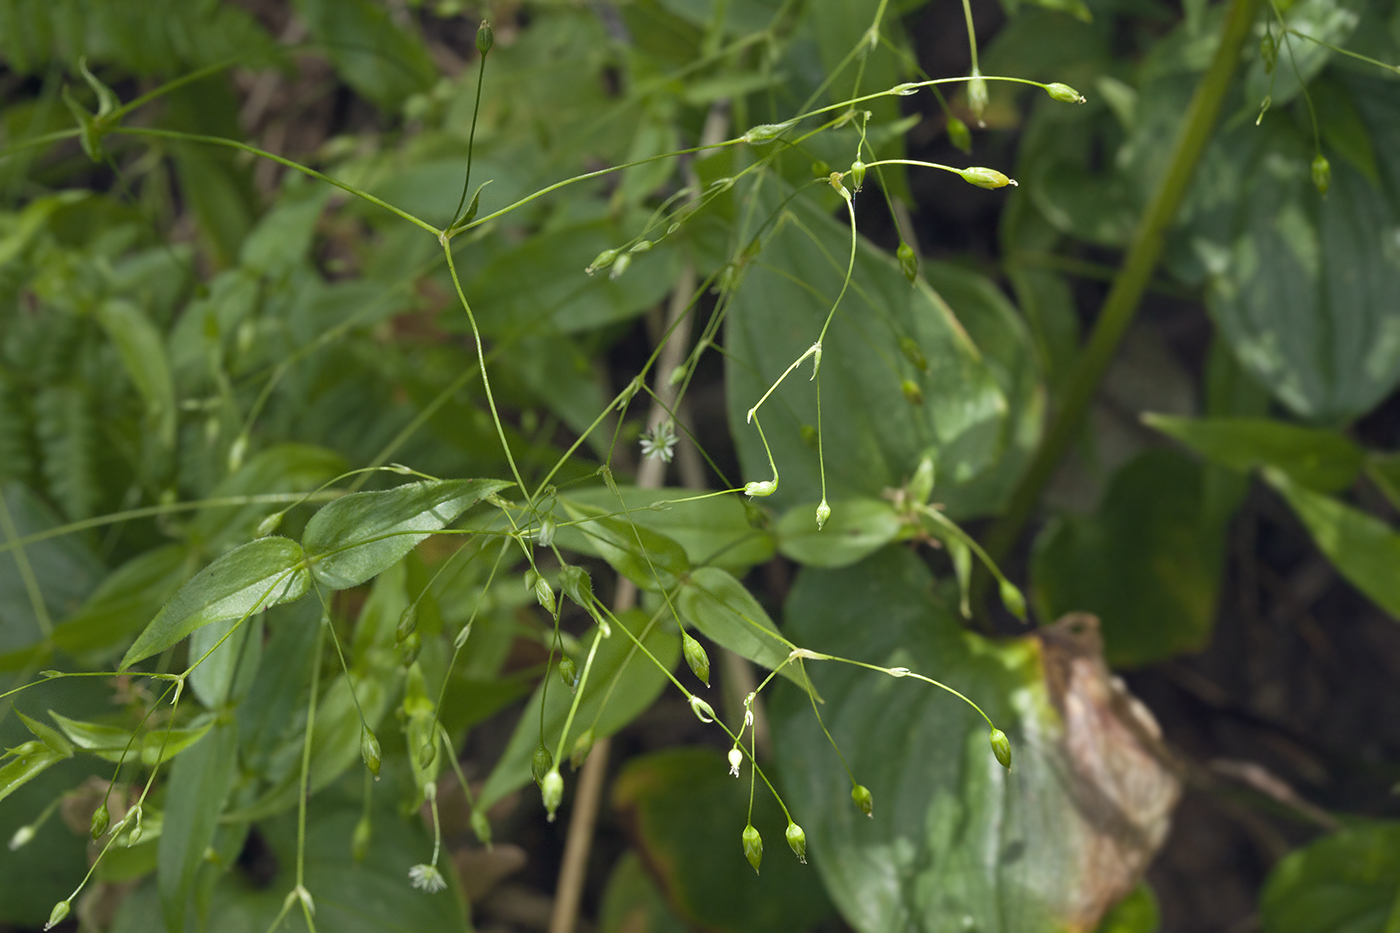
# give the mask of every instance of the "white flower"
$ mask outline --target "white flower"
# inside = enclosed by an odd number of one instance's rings
[[[728,755],[728,759],[730,766],[730,775],[737,778],[740,774],[740,770],[744,757],[742,752],[737,745],[732,747]]]
[[[446,888],[446,882],[442,875],[435,865],[425,864],[416,864],[409,869],[409,876],[414,887],[427,893],[436,893]]]
[[[643,434],[640,440],[643,455],[648,458],[655,458],[667,463],[671,462],[675,446],[678,440],[672,422],[668,420],[659,424],[650,431]]]

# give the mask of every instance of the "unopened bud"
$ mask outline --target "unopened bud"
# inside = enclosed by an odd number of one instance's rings
[[[1264,66],[1266,74],[1272,74],[1276,65],[1277,57],[1277,47],[1271,33],[1266,31],[1260,42],[1260,57]]]
[[[1311,163],[1312,180],[1320,196],[1325,197],[1330,189],[1331,173],[1330,162],[1319,152]]]
[[[282,520],[284,513],[279,511],[271,514],[263,518],[259,523],[254,532],[254,538],[260,538],[265,537],[273,533],[279,526]]]
[[[801,863],[805,864],[806,841],[805,833],[799,825],[794,822],[789,822],[785,835],[788,844]]]
[[[950,143],[959,150],[967,154],[972,152],[972,138],[969,127],[958,117],[950,115],[947,120],[946,130]]]
[[[366,725],[362,729],[360,748],[362,758],[366,766],[373,776],[377,779],[381,768],[381,747],[375,733]]]
[[[64,900],[57,903],[54,907],[46,924],[43,929],[46,931],[51,929],[62,921],[68,916],[70,909],[70,904],[68,900]]]
[[[701,644],[687,632],[682,631],[683,651],[686,662],[696,677],[707,687],[709,686],[710,663],[706,652]]]
[[[591,726],[577,737],[570,754],[570,765],[576,771],[580,768],[595,743],[595,735]]]
[[[831,171],[830,164],[823,160],[817,160],[811,164],[811,170],[814,178],[827,178]]]
[[[610,280],[617,280],[627,271],[632,261],[632,255],[625,253],[616,258],[609,272],[609,276]]]
[[[27,824],[16,830],[9,841],[8,846],[9,850],[16,851],[29,843],[36,836],[36,828],[31,824]]]
[[[569,687],[572,691],[577,689],[579,678],[576,662],[572,658],[567,655],[562,655],[558,663],[558,669],[560,677],[564,684]]]
[[[554,540],[557,529],[557,522],[552,515],[546,515],[541,520],[536,536],[536,540],[539,546],[544,547],[550,547]]]
[[[727,756],[730,767],[730,775],[736,778],[739,777],[744,757],[743,753],[737,745],[732,747]]]
[[[491,50],[494,44],[494,33],[489,21],[482,21],[478,29],[475,41],[476,47],[479,53],[484,56]]]
[[[777,490],[777,480],[771,481],[755,481],[747,483],[744,488],[744,493],[750,497],[765,497],[770,496]]]
[[[541,743],[532,755],[531,766],[532,775],[536,783],[542,787],[544,777],[553,767],[553,758],[548,749]]]
[[[854,187],[857,192],[862,189],[866,173],[866,165],[858,158],[852,163],[850,171]]]
[[[105,801],[94,811],[91,819],[90,828],[91,838],[95,841],[105,834],[110,825],[110,812]]]
[[[744,854],[749,863],[758,874],[763,852],[762,838],[756,829],[750,824],[743,829],[742,840]]]
[[[562,799],[563,787],[562,777],[557,770],[550,770],[544,777],[541,783],[542,800],[547,813],[548,822],[554,822],[557,809]]]
[[[1046,92],[1055,100],[1068,103],[1085,103],[1085,98],[1078,91],[1065,84],[1056,82],[1045,86]]]
[[[534,583],[534,592],[537,600],[542,608],[551,615],[555,614],[556,604],[553,592],[549,584],[542,576],[538,576]]]
[[[1026,606],[1024,597],[1018,588],[1008,581],[1002,580],[999,587],[1000,597],[1006,609],[1019,619],[1026,620]]]
[[[586,609],[591,609],[592,597],[591,577],[584,568],[574,565],[565,565],[559,569],[558,578],[562,591],[579,606]]]
[[[608,268],[616,259],[620,253],[619,249],[614,248],[602,251],[585,270],[587,274],[591,275],[598,271]]]
[[[908,361],[922,372],[927,372],[929,363],[920,346],[913,338],[906,335],[900,338],[899,345],[902,353]]]
[[[422,638],[416,631],[409,634],[399,645],[401,660],[404,666],[411,666],[417,659],[422,647]]]
[[[370,844],[372,840],[372,824],[367,814],[358,821],[352,836],[352,857],[357,862],[362,862],[368,854]]]
[[[997,761],[1005,768],[1009,770],[1011,766],[1011,747],[1007,736],[999,729],[993,728],[990,733],[989,739],[992,750]]]
[[[919,265],[918,258],[913,249],[907,242],[901,241],[896,252],[902,273],[911,285],[916,283]]]
[[[401,614],[395,633],[396,643],[401,643],[417,630],[417,609],[415,603],[405,608]]]
[[[824,527],[825,523],[829,520],[832,513],[827,501],[824,497],[817,507],[815,516],[817,527],[819,531]]]
[[[492,842],[492,835],[490,822],[485,812],[480,809],[474,809],[470,818],[471,827],[478,840],[484,845],[490,847]]]
[[[907,490],[909,500],[918,504],[926,503],[931,495],[935,481],[935,465],[933,457],[925,455],[920,461],[913,476],[908,483]]]
[[[862,785],[855,785],[852,790],[851,795],[852,800],[859,810],[869,818],[873,818],[873,799],[870,790]]]
[[[984,116],[989,104],[989,95],[987,83],[980,73],[974,72],[967,86],[967,95],[969,108],[979,125],[984,125]]]
[[[969,167],[958,172],[964,180],[974,185],[987,189],[996,189],[1010,185],[1014,186],[1018,183],[998,170],[985,167]]]
[[[922,405],[924,401],[922,390],[918,383],[909,379],[904,379],[901,383],[901,390],[908,403],[912,405]]]

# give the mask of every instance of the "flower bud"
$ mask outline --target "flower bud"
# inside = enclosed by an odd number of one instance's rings
[[[609,267],[616,259],[620,253],[619,249],[614,248],[602,251],[585,270],[587,274],[591,275],[601,270]]]
[[[262,519],[256,528],[254,534],[255,539],[265,537],[273,533],[279,526],[285,513],[279,511],[271,514]]]
[[[999,729],[993,728],[990,733],[989,739],[992,750],[997,761],[1005,768],[1009,770],[1011,766],[1011,747],[1007,736]]]
[[[910,96],[915,94],[919,89],[919,85],[913,82],[906,82],[891,88],[889,93],[899,96]]]
[[[375,734],[368,726],[363,726],[362,730],[360,748],[362,758],[366,766],[373,776],[377,779],[381,768],[381,746]]]
[[[922,405],[924,401],[922,390],[920,386],[915,381],[908,379],[904,379],[901,383],[901,390],[908,403],[912,405]]]
[[[544,777],[541,783],[542,800],[546,810],[548,821],[552,823],[555,819],[557,809],[562,799],[563,785],[562,777],[557,770],[550,770]]]
[[[420,770],[426,771],[433,765],[438,753],[438,743],[430,738],[422,744],[418,750],[417,763]]]
[[[927,502],[932,492],[935,482],[935,464],[932,456],[925,455],[920,461],[913,476],[910,480],[907,487],[908,499],[915,503],[922,504]]]
[[[1046,92],[1055,100],[1068,103],[1084,103],[1085,99],[1078,91],[1065,84],[1056,82],[1045,86]]]
[[[771,481],[755,481],[747,483],[744,488],[744,493],[750,497],[764,497],[772,495],[777,490],[777,480]]]
[[[1275,41],[1270,32],[1266,31],[1261,40],[1259,52],[1266,74],[1272,74],[1276,65],[1277,57],[1277,47]]]
[[[862,812],[869,818],[873,818],[873,799],[870,790],[862,785],[855,785],[851,793],[851,797],[853,802],[858,808]]]
[[[536,783],[541,786],[546,775],[553,767],[553,758],[548,749],[541,743],[532,755],[531,766],[532,775]]]
[[[796,123],[796,119],[776,124],[763,124],[752,127],[740,137],[743,141],[752,145],[770,142]]]
[[[51,929],[62,921],[68,916],[70,909],[70,904],[68,900],[64,900],[57,903],[54,907],[46,924],[43,929],[46,931]]]
[[[913,285],[917,279],[919,265],[918,258],[913,249],[908,243],[901,240],[896,253],[902,272],[909,283]]]
[[[858,158],[852,163],[850,171],[852,177],[854,188],[858,193],[862,188],[866,173],[866,165]]]
[[[689,701],[692,710],[702,723],[709,723],[714,721],[715,715],[712,706],[698,696],[692,695]]]
[[[787,842],[801,863],[805,864],[806,841],[805,833],[799,825],[794,822],[789,822],[785,835]]]
[[[558,663],[558,672],[563,683],[573,691],[577,689],[579,678],[576,662],[572,658],[567,655],[562,655]]]
[[[541,520],[539,527],[536,534],[536,540],[539,546],[544,547],[550,547],[554,540],[557,529],[557,522],[552,515],[545,515]]]
[[[357,862],[362,862],[368,854],[370,844],[372,840],[372,824],[367,814],[358,821],[352,836],[352,857]]]
[[[959,150],[967,154],[972,152],[972,139],[969,127],[958,117],[950,115],[947,120],[946,130],[950,143]]]
[[[743,753],[737,744],[731,748],[728,754],[728,760],[730,767],[730,775],[736,778],[739,777],[744,757]]]
[[[830,164],[823,160],[817,160],[811,164],[811,170],[814,178],[827,178],[831,171]]]
[[[758,874],[762,858],[763,850],[762,840],[759,832],[750,824],[744,828],[742,835],[742,842],[744,854],[749,863]]]
[[[964,180],[974,185],[987,189],[996,189],[1010,185],[1014,186],[1018,183],[1001,172],[994,169],[983,167],[969,167],[958,172]]]
[[[542,576],[538,576],[534,582],[534,592],[537,600],[542,608],[551,615],[555,614],[556,604],[553,592],[547,581]]]
[[[558,576],[558,581],[564,594],[582,608],[591,609],[592,597],[591,577],[584,568],[574,565],[566,565],[561,567]]]
[[[1311,163],[1312,180],[1320,196],[1325,197],[1330,189],[1331,172],[1330,162],[1319,152]]]
[[[36,828],[31,824],[27,824],[16,830],[9,841],[8,845],[9,851],[15,851],[26,845],[33,839],[36,834]]]
[[[900,338],[899,344],[902,353],[908,361],[922,372],[928,372],[928,361],[917,341],[907,335]]]
[[[491,50],[494,44],[494,33],[489,21],[482,20],[477,32],[475,41],[476,47],[479,53],[484,56]]]
[[[401,614],[395,633],[396,643],[400,644],[417,630],[417,613],[416,602],[405,608]]]
[[[591,726],[577,737],[570,755],[570,765],[576,771],[581,767],[595,742],[595,735]]]
[[[609,279],[614,281],[620,278],[627,270],[630,266],[632,259],[631,254],[621,254],[614,262],[609,272]]]
[[[422,647],[422,638],[416,631],[410,633],[399,645],[401,660],[404,666],[411,666],[417,659]]]
[[[825,524],[830,518],[832,511],[827,501],[824,497],[816,509],[816,523],[819,531],[823,528]]]
[[[470,818],[471,827],[478,840],[484,845],[490,847],[492,842],[492,835],[490,822],[485,812],[480,809],[474,809]]]
[[[1008,581],[1002,580],[999,587],[1000,597],[1006,609],[1018,618],[1024,621],[1026,617],[1026,607],[1025,600],[1019,589]]]
[[[682,631],[683,651],[686,662],[696,677],[707,687],[709,686],[710,663],[706,652],[701,644],[687,632]]]
[[[850,199],[850,193],[845,187],[842,182],[841,173],[834,171],[828,176],[828,182],[833,189],[845,199]]]
[[[94,811],[91,819],[90,828],[91,838],[96,841],[107,832],[110,825],[110,812],[105,801]]]
[[[984,124],[984,116],[989,104],[989,95],[987,83],[980,73],[974,71],[967,87],[968,106],[980,126]]]

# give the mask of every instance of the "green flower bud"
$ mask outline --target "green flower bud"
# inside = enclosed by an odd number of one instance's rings
[[[968,155],[972,152],[972,138],[969,127],[958,117],[950,115],[947,120],[946,129],[949,140],[954,147]]]
[[[974,185],[987,189],[996,189],[1010,185],[1014,186],[1018,183],[1001,172],[994,169],[983,167],[969,167],[958,172],[964,180]]]
[[[560,677],[564,684],[572,690],[576,690],[579,682],[579,676],[576,664],[572,658],[567,655],[562,655],[558,663],[558,669]]]
[[[862,188],[866,173],[866,165],[858,158],[852,163],[850,171],[855,190],[859,192]]]
[[[476,47],[479,53],[484,56],[491,50],[494,44],[494,33],[489,21],[482,20],[477,32],[475,41]]]
[[[806,841],[805,833],[799,825],[794,822],[789,822],[785,835],[787,842],[801,863],[805,864]]]
[[[1005,768],[1009,770],[1011,766],[1011,747],[1007,736],[1000,729],[992,728],[989,738],[992,750],[997,761]]]
[[[831,516],[831,509],[826,499],[824,497],[816,509],[816,522],[819,532]]]
[[[743,141],[752,145],[770,142],[786,130],[794,125],[797,121],[792,120],[776,124],[763,124],[752,127],[741,137]]]
[[[920,461],[913,476],[908,483],[907,492],[909,500],[915,503],[922,504],[927,502],[932,492],[934,486],[936,473],[934,459],[926,454]]]
[[[354,830],[352,838],[352,857],[357,862],[363,862],[368,853],[370,844],[372,840],[372,825],[368,815],[364,815],[358,822]]]
[[[984,124],[984,116],[989,104],[989,95],[987,83],[980,73],[974,71],[967,87],[968,106],[980,126]]]
[[[576,772],[582,765],[595,742],[595,736],[592,728],[588,728],[578,736],[570,753],[570,764]]]
[[[438,743],[430,738],[420,746],[418,752],[417,762],[420,769],[426,771],[431,767],[437,756],[438,752]]]
[[[547,581],[541,576],[537,576],[533,587],[536,598],[542,608],[551,615],[555,614],[556,604],[553,592]]]
[[[546,515],[541,518],[539,527],[536,534],[536,540],[539,546],[544,547],[550,547],[554,540],[557,529],[557,522],[552,515]]]
[[[602,251],[584,271],[590,275],[607,268],[615,261],[620,253],[619,249],[614,248]]]
[[[381,746],[374,732],[367,726],[362,727],[360,748],[362,759],[373,776],[377,779],[381,768]]]
[[[765,497],[770,496],[777,490],[777,479],[770,481],[755,481],[747,483],[744,488],[744,493],[750,497]]]
[[[273,533],[279,526],[285,513],[279,511],[271,514],[262,519],[256,528],[254,534],[255,539],[265,537]]]
[[[710,665],[708,657],[702,645],[687,632],[682,631],[683,649],[683,654],[688,665],[697,678],[708,687],[709,683]]]
[[[396,643],[401,643],[417,630],[417,613],[416,602],[406,607],[401,614],[395,633]]]
[[[910,379],[906,379],[901,381],[901,390],[907,401],[912,405],[922,405],[924,400],[921,388],[917,383]]]
[[[1267,31],[1261,40],[1259,52],[1267,75],[1272,74],[1277,63],[1277,46],[1271,33]]]
[[[814,178],[827,178],[831,172],[830,164],[823,160],[818,160],[812,163],[811,168]]]
[[[542,787],[544,777],[553,768],[553,759],[549,750],[541,743],[532,755],[531,764],[531,772],[536,783]]]
[[[1331,171],[1330,162],[1319,152],[1311,163],[1311,171],[1313,183],[1321,196],[1325,197],[1330,189]]]
[[[750,823],[744,829],[742,835],[742,842],[744,855],[757,874],[759,872],[763,851],[763,846],[760,834]]]
[[[999,591],[1001,600],[1006,609],[1021,620],[1026,620],[1026,607],[1025,600],[1019,589],[1008,581],[1004,580],[1000,582]]]
[[[907,242],[901,241],[897,249],[897,256],[901,270],[908,282],[912,285],[916,282],[919,265],[918,258],[913,249]]]
[[[585,569],[575,565],[566,565],[560,568],[558,579],[563,593],[582,608],[589,609],[592,604],[592,595],[591,578]]]
[[[68,900],[64,900],[57,903],[52,910],[49,918],[43,929],[46,931],[49,930],[64,920],[68,915],[70,911],[70,904]]]
[[[1065,84],[1056,82],[1045,86],[1046,92],[1055,100],[1068,103],[1084,103],[1085,99],[1078,91]]]
[[[478,840],[484,845],[490,847],[492,842],[492,835],[490,822],[485,812],[480,809],[474,809],[470,818],[471,827]]]
[[[899,344],[902,353],[908,361],[922,372],[928,372],[928,362],[919,345],[912,337],[905,336],[900,338]]]
[[[563,787],[562,777],[557,770],[550,770],[544,777],[541,783],[542,800],[546,810],[548,821],[552,823],[555,819],[557,809],[562,799]]]
[[[411,633],[398,645],[403,666],[411,666],[417,659],[421,650],[422,644],[421,636],[416,631]]]
[[[627,270],[630,266],[632,259],[631,254],[621,254],[613,263],[609,273],[609,279],[614,281],[620,278]]]
[[[870,790],[862,785],[855,785],[851,793],[852,800],[857,807],[862,812],[869,818],[873,818],[873,799]]]

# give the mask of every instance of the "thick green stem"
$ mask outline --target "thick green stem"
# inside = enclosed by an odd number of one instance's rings
[[[1104,303],[1093,331],[1071,376],[1052,426],[1016,489],[1008,507],[986,537],[986,549],[994,560],[1001,561],[1014,545],[1068,447],[1077,435],[1095,394],[1121,340],[1135,316],[1142,295],[1150,283],[1168,229],[1180,206],[1195,168],[1210,137],[1235,70],[1244,41],[1250,34],[1257,0],[1231,0],[1218,47],[1209,68],[1197,88],[1183,122],[1168,165],[1138,225],[1128,253]],[[973,587],[973,604],[979,605],[990,578],[984,570],[978,573]]]

